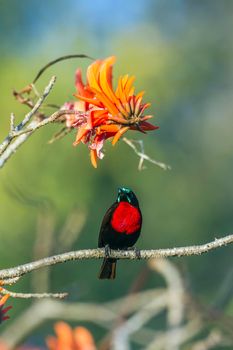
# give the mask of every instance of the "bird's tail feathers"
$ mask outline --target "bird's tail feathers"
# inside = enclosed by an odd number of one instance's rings
[[[102,263],[99,275],[99,279],[115,279],[116,275],[116,259],[108,258],[104,258],[103,263]]]

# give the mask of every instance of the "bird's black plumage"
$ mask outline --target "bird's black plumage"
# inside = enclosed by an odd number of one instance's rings
[[[139,237],[141,229],[142,221],[141,211],[140,210],[138,201],[135,194],[129,188],[119,188],[117,200],[107,211],[103,219],[100,230],[98,243],[98,247],[102,248],[107,246],[112,249],[125,249],[134,246]],[[114,279],[116,272],[116,259],[109,258],[105,258],[102,265],[99,276],[100,279]]]

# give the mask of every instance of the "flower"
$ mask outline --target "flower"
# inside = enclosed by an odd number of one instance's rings
[[[151,105],[148,103],[142,103],[144,91],[140,92],[135,95],[133,84],[135,77],[127,75],[120,76],[115,91],[112,84],[112,67],[116,60],[114,55],[103,60],[97,60],[90,65],[87,70],[87,80],[86,85],[83,83],[81,69],[77,70],[75,83],[77,92],[74,96],[78,98],[78,102],[68,103],[67,108],[77,110],[77,115],[66,115],[66,123],[67,127],[73,127],[78,129],[75,142],[72,144],[77,145],[81,142],[89,145],[92,166],[97,167],[97,158],[102,159],[104,155],[102,151],[104,143],[108,138],[112,138],[112,145],[115,145],[120,138],[129,130],[137,130],[143,132],[158,129],[158,127],[146,122],[153,116],[149,115],[144,115],[144,111]]]
[[[90,332],[86,328],[82,327],[77,327],[73,329],[65,322],[57,322],[54,327],[57,337],[49,336],[46,341],[49,350],[96,350],[96,346],[95,346],[93,338]]]
[[[0,298],[0,324],[4,321],[10,318],[9,317],[8,315],[5,314],[13,307],[11,306],[9,306],[5,308],[3,308],[10,295],[8,294],[5,295]]]

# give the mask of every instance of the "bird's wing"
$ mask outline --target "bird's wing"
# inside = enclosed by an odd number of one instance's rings
[[[102,240],[104,231],[109,229],[110,224],[112,216],[112,215],[114,211],[118,205],[120,203],[116,202],[107,210],[107,211],[104,216],[100,229],[99,235],[98,246],[100,248],[105,246],[105,245]]]

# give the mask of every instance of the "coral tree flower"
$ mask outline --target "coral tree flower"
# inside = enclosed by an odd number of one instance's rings
[[[5,308],[3,308],[10,295],[8,294],[5,295],[0,298],[0,324],[4,321],[10,318],[9,317],[8,315],[5,314],[13,307],[11,306],[9,306]]]
[[[145,111],[151,104],[142,102],[144,92],[142,91],[135,95],[133,84],[135,77],[127,75],[120,76],[115,90],[112,83],[112,68],[116,58],[114,56],[101,60],[97,60],[90,65],[87,70],[86,85],[83,82],[80,68],[76,73],[76,86],[77,92],[75,95],[79,101],[65,106],[81,112],[76,115],[66,116],[67,127],[73,127],[78,129],[74,145],[78,145],[81,142],[89,145],[92,165],[97,168],[97,158],[102,159],[104,155],[102,151],[104,143],[108,138],[112,138],[112,145],[115,145],[120,138],[129,130],[136,130],[144,132],[159,128],[147,122],[153,116],[149,115],[144,115]]]
[[[96,350],[96,346],[95,346],[93,338],[90,332],[86,328],[82,327],[77,327],[73,330],[66,322],[57,322],[54,327],[57,337],[53,337],[51,336],[47,338],[46,342],[49,350]]]

